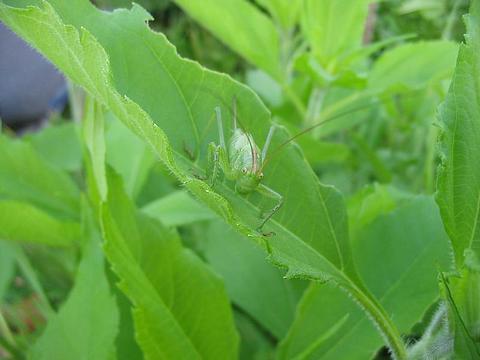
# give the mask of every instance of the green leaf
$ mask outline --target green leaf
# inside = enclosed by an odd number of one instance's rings
[[[159,220],[163,224],[167,226],[178,226],[187,225],[195,222],[211,220],[217,218],[216,214],[211,211],[208,207],[203,206],[196,201],[186,192],[182,190],[179,190],[145,205],[142,209],[143,212],[151,217]]]
[[[453,244],[457,266],[461,266],[465,249],[471,249],[480,257],[480,164],[477,157],[480,152],[480,4],[478,0],[472,2],[471,11],[467,18],[467,29],[466,44],[461,44],[455,71],[445,103],[440,107],[439,118],[442,131],[439,142],[440,154],[442,162],[439,170],[437,186],[437,200],[447,232]]]
[[[453,72],[458,49],[458,44],[450,41],[437,40],[411,43],[398,46],[382,54],[374,64],[373,68],[368,77],[368,87],[375,92],[388,91],[417,90],[438,82],[441,80],[450,78]]]
[[[301,13],[301,19],[302,29],[311,46],[312,51],[320,63],[327,69],[333,72],[336,59],[361,47],[365,23],[368,11],[368,5],[371,0],[346,0],[342,1],[334,0],[304,0],[303,10]]]
[[[105,275],[103,257],[98,242],[99,238],[93,238],[85,248],[75,281],[75,285],[65,303],[57,314],[49,319],[46,329],[32,349],[32,360],[62,360],[66,359],[79,360],[83,359],[102,360],[110,358],[114,348],[114,342],[117,331],[119,318],[116,302],[112,295]]]
[[[303,0],[256,0],[258,4],[259,4],[268,10],[269,12],[274,18],[284,29],[288,30],[294,26],[298,19]]]
[[[253,5],[246,1],[242,0],[205,0],[201,1],[179,0],[174,0],[178,5],[192,17],[211,32],[228,46],[257,67],[267,72],[276,80],[282,80],[282,75],[279,61],[280,55],[280,47],[278,33],[273,22]]]
[[[72,218],[78,218],[79,204],[79,191],[67,173],[54,166],[49,163],[36,153],[32,146],[19,140],[8,139],[6,136],[0,135],[0,198],[8,198],[14,200],[28,201],[49,212],[55,215]]]
[[[402,332],[408,334],[413,325],[422,319],[425,312],[438,297],[437,272],[439,267],[446,270],[450,268],[450,252],[447,236],[443,231],[440,217],[432,198],[421,196],[412,199],[389,213],[382,215],[359,230],[354,243],[355,256],[360,272],[368,287],[392,316],[395,323]],[[356,304],[337,288],[313,284],[307,291],[299,305],[296,318],[289,333],[280,346],[280,359],[370,359],[382,345],[382,340],[365,315],[358,308]],[[331,329],[338,329],[327,337],[323,336]]]
[[[28,203],[8,200],[0,200],[0,239],[12,241],[37,243],[54,246],[71,246],[74,242],[80,238],[80,227],[78,223],[67,221],[62,221],[56,218]]]
[[[0,4],[0,19],[40,50],[76,83],[83,86],[90,95],[107,108],[147,144],[187,189],[238,230],[268,249],[271,261],[288,269],[286,277],[301,277],[324,281],[334,281],[353,295],[372,316],[386,336],[394,351],[402,357],[405,351],[402,342],[393,325],[376,301],[365,292],[357,278],[350,252],[345,207],[341,196],[335,189],[320,184],[316,176],[295,146],[290,146],[283,150],[282,155],[271,160],[265,170],[265,183],[285,196],[285,203],[281,211],[268,223],[266,230],[275,232],[275,236],[267,238],[255,231],[261,221],[259,215],[264,208],[273,206],[257,196],[243,197],[236,193],[232,184],[217,183],[214,190],[195,176],[205,166],[208,141],[218,141],[218,132],[210,124],[215,106],[221,106],[224,116],[229,112],[228,105],[235,96],[241,121],[260,145],[264,143],[269,127],[269,113],[250,90],[224,75],[207,71],[191,61],[181,60],[163,35],[152,32],[144,23],[151,17],[135,4],[131,10],[120,10],[112,13],[100,12],[86,0],[77,0],[67,3],[57,0],[50,0],[54,8],[45,1],[43,8],[14,9]],[[287,139],[289,134],[279,128],[272,142],[273,149]],[[200,158],[194,163],[185,152],[185,146],[195,149]],[[224,121],[226,134],[232,125]]]
[[[31,144],[34,149],[45,159],[55,166],[67,171],[74,172],[79,171],[82,165],[82,152],[76,125],[74,122],[66,122],[61,124],[48,126],[39,131],[25,137],[24,139]]]
[[[224,224],[217,221],[210,225],[206,234],[207,242],[205,250],[205,258],[214,269],[224,279],[229,296],[235,304],[239,306],[278,339],[283,338],[292,323],[297,303],[301,296],[306,284],[297,280],[286,280],[282,278],[282,272],[266,262],[261,249],[241,236],[235,233]]]
[[[237,357],[238,339],[234,327],[231,309],[221,281],[189,250],[183,249],[178,237],[155,221],[136,211],[133,205],[123,192],[119,178],[112,175],[109,180],[109,190],[108,203],[103,209],[103,224],[106,241],[105,250],[114,271],[120,279],[119,286],[134,305],[134,318],[138,342],[147,359],[233,359]]]
[[[91,179],[89,190],[99,195],[99,201],[105,201],[107,194],[107,185],[105,165],[105,156],[106,150],[104,134],[104,112],[100,104],[96,103],[94,99],[87,95],[86,99],[84,115],[82,119],[82,128],[83,142],[87,151],[89,176]]]

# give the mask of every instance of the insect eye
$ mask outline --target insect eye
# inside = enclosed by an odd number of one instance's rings
[[[258,177],[260,178],[258,179],[263,179],[264,178],[264,174],[262,173],[260,173]]]
[[[245,168],[242,168],[242,173],[245,174],[247,173],[247,168],[243,167]]]

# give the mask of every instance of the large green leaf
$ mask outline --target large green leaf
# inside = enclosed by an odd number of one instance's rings
[[[105,275],[103,257],[99,244],[99,237],[88,238],[89,244],[85,248],[75,281],[75,285],[65,303],[57,314],[49,319],[46,329],[32,349],[32,360],[62,360],[66,359],[79,360],[85,359],[102,360],[110,358],[114,352],[114,342],[118,325],[118,310],[115,300],[112,295]]]
[[[45,160],[33,149],[31,145],[18,140],[10,139],[0,134],[0,198],[6,198],[31,202],[36,205],[56,215],[64,217],[78,217],[79,191],[67,173],[54,166]]]
[[[407,335],[413,325],[421,320],[425,312],[438,297],[437,274],[438,269],[448,270],[451,266],[449,245],[447,236],[443,230],[440,217],[433,199],[429,197],[416,197],[388,214],[382,215],[359,230],[355,241],[354,254],[361,274],[370,290],[378,297],[401,331]],[[364,314],[359,311],[355,303],[337,288],[313,284],[306,293],[300,304],[295,321],[288,335],[280,347],[280,359],[364,359],[371,358],[381,345],[382,340]]]
[[[267,225],[266,230],[275,232],[276,236],[266,237],[254,230],[260,224],[259,211],[274,205],[257,196],[243,197],[238,195],[231,184],[217,184],[214,190],[193,175],[204,167],[208,142],[217,139],[217,131],[210,124],[215,106],[222,106],[224,117],[228,112],[228,105],[236,96],[240,118],[259,144],[263,143],[269,129],[268,112],[251,91],[227,76],[207,71],[191,61],[180,59],[163,35],[152,32],[144,23],[151,17],[138,6],[110,13],[97,11],[87,0],[64,1],[53,0],[39,8],[18,9],[0,5],[0,19],[41,51],[75,82],[80,85],[152,148],[154,152],[189,191],[219,214],[234,227],[266,248],[273,262],[288,269],[286,277],[301,277],[325,281],[333,280],[353,295],[372,316],[397,352],[402,356],[403,346],[395,329],[377,303],[363,291],[352,262],[347,230],[346,211],[340,194],[331,187],[321,185],[316,176],[295,146],[290,146],[283,150],[282,156],[272,159],[265,170],[265,182],[285,197],[284,207]],[[279,128],[273,140],[273,147],[277,146],[289,136]],[[190,160],[185,151],[186,147],[194,150],[199,157],[195,163]],[[231,123],[224,121],[226,133],[231,130]]]
[[[456,261],[459,267],[462,263],[465,249],[471,249],[480,258],[480,163],[477,158],[480,150],[480,1],[473,1],[471,11],[467,18],[467,29],[466,44],[461,44],[454,76],[445,103],[441,105],[439,118],[442,132],[439,144],[442,163],[439,171],[437,189],[437,199],[445,226],[454,248]]]
[[[124,193],[119,178],[112,175],[109,181],[109,191],[108,202],[103,211],[103,223],[106,240],[105,250],[113,269],[120,279],[120,287],[134,305],[134,317],[137,334],[137,340],[147,359],[233,359],[237,357],[238,339],[234,328],[232,312],[222,282],[189,250],[183,249],[178,237],[155,221],[138,212]]]
[[[279,37],[275,26],[272,21],[253,5],[244,0],[205,0],[201,1],[179,0],[174,1],[203,26],[209,30],[226,44],[254,65],[267,72],[274,78],[278,80],[282,78],[279,60],[280,58],[280,50]],[[269,9],[274,6],[268,2],[270,4]]]
[[[12,241],[36,243],[54,246],[66,246],[73,245],[74,241],[80,239],[80,227],[78,223],[60,220],[54,217],[29,203],[9,200],[0,200],[0,239]]]

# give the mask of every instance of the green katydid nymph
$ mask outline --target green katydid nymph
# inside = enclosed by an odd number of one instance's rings
[[[273,199],[277,202],[274,207],[265,213],[263,220],[257,229],[260,232],[267,221],[279,210],[283,203],[283,197],[278,193],[261,182],[264,176],[263,171],[263,166],[265,162],[268,149],[275,131],[275,125],[271,126],[262,150],[257,146],[251,134],[244,131],[238,124],[235,99],[233,105],[233,132],[227,146],[223,129],[222,117],[220,107],[215,107],[215,112],[219,134],[219,140],[220,144],[210,143],[208,152],[207,178],[213,187],[221,169],[224,175],[228,180],[235,181],[235,189],[239,194],[246,195],[253,192],[257,192],[262,195]]]
[[[283,205],[284,199],[281,194],[262,183],[264,177],[263,170],[270,159],[284,147],[297,138],[326,123],[354,112],[371,108],[372,104],[357,107],[344,112],[338,113],[324,120],[305,129],[283,142],[272,152],[267,156],[277,125],[271,125],[262,150],[256,144],[252,135],[239,126],[239,121],[237,117],[236,101],[233,99],[233,130],[227,145],[223,128],[222,116],[220,107],[215,107],[215,115],[218,128],[219,144],[213,142],[209,144],[206,174],[206,179],[213,188],[221,170],[228,180],[235,181],[235,191],[244,196],[256,192],[275,201],[275,205],[269,210],[262,213],[263,218],[257,230],[265,236],[271,235],[273,233],[263,233],[262,229],[267,222]],[[379,100],[375,102],[379,104],[383,101]]]

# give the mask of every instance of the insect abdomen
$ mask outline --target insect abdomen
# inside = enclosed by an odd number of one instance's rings
[[[260,166],[259,161],[260,161],[259,150],[251,136],[246,134],[240,129],[237,128],[232,135],[229,147],[229,156],[232,167],[236,170],[241,171],[244,167],[250,172],[254,172],[256,167]]]

